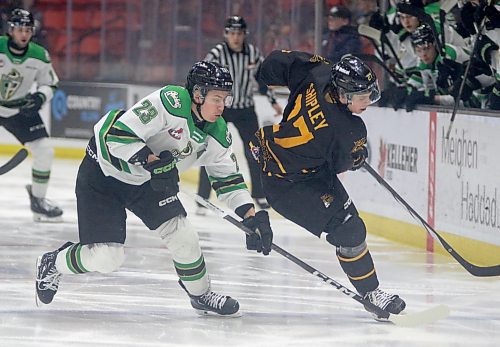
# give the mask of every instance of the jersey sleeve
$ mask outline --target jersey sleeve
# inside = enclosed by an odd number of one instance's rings
[[[324,58],[320,56],[298,51],[275,50],[264,60],[257,75],[257,80],[269,86],[286,86],[293,93],[308,75],[309,71],[314,67],[320,64],[328,64]]]
[[[266,95],[268,100],[271,104],[275,104],[276,102],[276,97],[274,92],[273,89],[269,88],[268,87],[263,81],[259,80],[257,74],[264,60],[264,56],[261,54],[260,50],[256,47],[255,46],[256,56],[256,66],[255,70],[256,72],[254,77],[258,84],[258,89],[260,94],[265,95]]]
[[[247,186],[241,173],[240,173],[236,157],[232,151],[232,147],[225,148],[212,140],[207,149],[204,160],[206,162],[205,167],[212,187],[215,191],[218,199],[224,202],[230,209],[235,210],[242,205],[254,203],[249,192]]]
[[[38,86],[37,91],[43,93],[47,99],[45,100],[50,100],[53,96],[58,84],[59,80],[57,75],[53,67],[48,54],[46,50],[45,53],[47,58],[47,62],[44,62],[42,68],[38,70],[37,74],[36,79]]]

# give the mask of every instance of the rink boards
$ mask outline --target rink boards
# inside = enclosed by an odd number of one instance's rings
[[[450,114],[422,111],[407,112],[388,109],[370,108],[363,117],[367,126],[370,155],[369,163],[414,209],[458,251],[472,258],[473,262],[488,264],[500,262],[500,183],[498,176],[500,165],[498,158],[500,118],[457,115],[450,137],[446,138]],[[363,211],[370,231],[405,243],[421,246],[443,252],[442,247],[435,245],[425,231],[396,200],[365,171],[346,175],[342,178],[359,210]]]

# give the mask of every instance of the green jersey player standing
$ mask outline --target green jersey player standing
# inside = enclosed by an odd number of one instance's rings
[[[35,221],[47,222],[61,221],[62,210],[45,199],[54,155],[54,151],[48,140],[48,133],[39,113],[40,108],[51,99],[57,86],[58,78],[52,66],[48,52],[43,47],[31,42],[35,30],[33,17],[31,13],[22,9],[13,9],[8,22],[9,27],[7,36],[0,36],[0,126],[4,127],[29,149],[33,157],[32,168],[32,184],[26,186],[30,198],[31,208]]]

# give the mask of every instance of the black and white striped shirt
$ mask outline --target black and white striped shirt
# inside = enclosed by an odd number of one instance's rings
[[[233,88],[233,103],[230,109],[240,109],[254,107],[253,93],[257,90],[265,92],[271,104],[276,102],[273,91],[264,85],[259,87],[256,81],[255,76],[264,58],[259,49],[253,45],[245,43],[241,52],[236,52],[231,49],[225,41],[212,48],[205,58],[206,61],[214,61],[228,67],[234,83]]]

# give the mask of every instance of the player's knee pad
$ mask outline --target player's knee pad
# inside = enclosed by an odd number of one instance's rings
[[[364,223],[362,219],[357,215],[350,215],[343,223],[339,224],[328,224],[325,232],[327,233],[326,240],[331,244],[338,247],[356,247],[360,245],[365,241],[366,237],[366,228]]]
[[[189,262],[200,258],[201,254],[201,250],[199,244],[199,239],[198,235],[188,220],[185,216],[179,215],[162,224],[157,230],[160,236],[175,259],[179,261]]]
[[[116,243],[97,243],[93,244],[82,246],[81,252],[82,262],[85,267],[88,271],[96,271],[102,273],[109,273],[118,269],[122,264],[125,258],[124,248],[122,244]]]
[[[35,170],[46,171],[50,171],[54,155],[54,150],[48,138],[44,137],[27,143],[25,144],[31,152],[33,157],[33,167]]]

